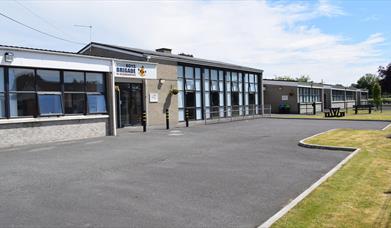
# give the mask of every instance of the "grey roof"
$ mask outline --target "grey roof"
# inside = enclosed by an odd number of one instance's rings
[[[78,55],[83,56],[79,53],[65,51],[62,51],[46,49],[35,48],[27,47],[17,46],[5,45],[1,45],[0,43],[0,48],[5,48],[20,49],[36,51],[49,52],[55,53],[68,54]]]
[[[262,73],[264,70],[254,68],[237,65],[218,61],[210,60],[203,59],[180,55],[170,53],[166,53],[148,50],[136,48],[127,47],[108,44],[93,42],[81,49],[78,53],[82,53],[91,46],[99,46],[128,52],[133,55],[146,58],[146,56],[150,56],[153,58],[160,60],[164,60],[176,62],[193,64],[207,66],[222,68],[238,70],[251,72]]]
[[[351,86],[347,87],[337,84],[334,85],[330,84],[317,83],[313,82],[314,83],[308,82],[289,81],[285,80],[267,79],[263,79],[264,83],[264,84],[279,85],[296,86],[300,87],[301,86],[311,86],[311,85],[315,87],[326,88],[330,89],[343,90],[347,89],[348,90],[357,91],[359,90],[363,92],[367,92],[367,90],[363,89],[356,88]]]

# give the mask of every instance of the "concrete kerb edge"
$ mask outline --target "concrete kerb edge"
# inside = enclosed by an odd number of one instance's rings
[[[383,130],[383,131],[391,127],[391,123],[389,124],[381,130]]]
[[[308,137],[300,141],[298,145],[303,147],[310,148],[323,149],[330,150],[334,150],[351,151],[351,153],[344,159],[340,162],[332,169],[323,176],[293,200],[258,227],[259,228],[267,228],[273,225],[276,221],[280,219],[305,198],[330,177],[333,175],[352,158],[361,150],[360,148],[346,147],[326,146],[314,144],[309,144],[305,143],[305,141],[320,135],[336,130],[337,129],[332,129],[327,131]],[[391,123],[387,127],[382,129],[383,130],[391,127]]]
[[[375,120],[367,119],[369,120],[359,119],[338,119],[332,118],[334,119],[315,118],[306,118],[288,117],[277,117],[272,116],[268,117],[265,117],[263,118],[280,119],[289,119],[306,120],[314,120],[331,121],[335,121],[333,120],[340,121],[350,121],[367,122],[391,122],[391,120]]]

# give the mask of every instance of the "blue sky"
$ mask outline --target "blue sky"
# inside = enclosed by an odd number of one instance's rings
[[[38,1],[6,0],[0,2],[0,12],[28,25],[51,34],[82,43],[89,42],[89,30],[73,26],[74,24],[93,25],[93,41],[149,49],[164,47],[172,48],[174,53],[191,53],[197,57],[224,61],[263,69],[267,78],[283,75],[297,76],[308,75],[314,80],[348,85],[366,73],[376,73],[377,67],[391,62],[391,34],[389,29],[391,1],[349,0],[279,1]],[[78,51],[84,45],[60,41],[27,29],[3,17],[0,17],[0,44],[70,51]]]
[[[357,42],[366,38],[369,34],[378,33],[382,33],[387,40],[390,40],[391,36],[391,32],[387,28],[391,19],[390,8],[391,10],[391,1],[387,0],[378,1],[374,0],[344,0],[346,1],[339,0],[330,2],[340,7],[344,12],[344,14],[338,17],[324,17],[315,19],[310,23],[321,28],[324,32],[337,35],[341,35],[350,39],[346,42]]]

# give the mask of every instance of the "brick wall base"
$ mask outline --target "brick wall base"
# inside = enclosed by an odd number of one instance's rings
[[[97,137],[105,136],[108,135],[108,118],[101,118],[97,119],[90,119],[68,120],[44,122],[20,123],[0,124],[0,148],[34,144],[38,144],[51,142],[73,140]]]

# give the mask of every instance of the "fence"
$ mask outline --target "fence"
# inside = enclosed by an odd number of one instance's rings
[[[237,121],[242,120],[255,119],[265,117],[271,117],[271,105],[266,105],[263,107],[260,105],[242,105],[244,106],[221,107],[217,106],[213,107],[210,107],[210,109],[206,110],[204,114],[204,118],[205,124],[217,123]]]

